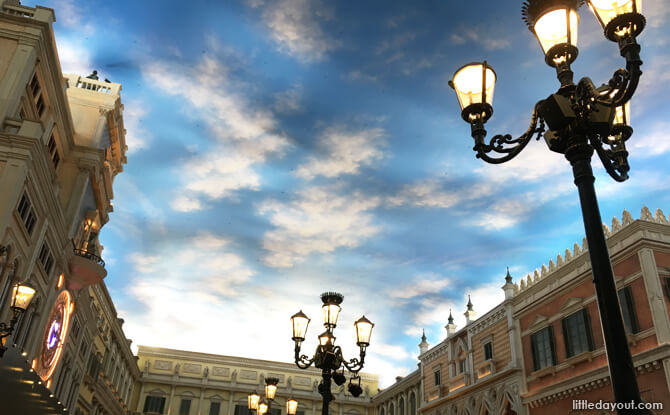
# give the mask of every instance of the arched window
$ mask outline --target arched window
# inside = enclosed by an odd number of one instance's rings
[[[394,405],[392,402],[389,407],[389,415],[395,415],[394,406]]]
[[[416,415],[416,398],[414,393],[413,391],[410,395],[409,402],[409,415]]]
[[[398,415],[405,415],[404,406],[405,408],[405,403],[404,398],[401,397],[398,404]]]

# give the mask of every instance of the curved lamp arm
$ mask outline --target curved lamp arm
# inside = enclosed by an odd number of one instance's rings
[[[627,159],[628,153],[625,148],[625,142],[632,134],[632,128],[628,126],[615,126],[613,129],[614,138],[603,140],[600,136],[594,135],[588,137],[591,145],[595,150],[607,172],[615,181],[622,182],[628,179],[628,172],[630,168]],[[606,144],[610,148],[605,148]]]
[[[302,369],[306,369],[310,367],[313,363],[315,359],[309,359],[309,357],[303,354],[302,356],[300,353],[300,345],[296,341],[294,352],[295,350],[295,362],[298,367]]]
[[[356,374],[363,368],[365,357],[365,351],[363,347],[361,347],[360,352],[360,358],[353,358],[347,362],[342,355],[341,349],[338,346],[336,353],[341,357],[342,363],[351,373]]]
[[[518,138],[513,139],[510,134],[501,135],[501,134],[493,136],[487,145],[484,141],[487,132],[484,128],[484,121],[479,118],[470,123],[472,130],[471,134],[475,142],[473,149],[477,152],[476,157],[493,164],[499,164],[510,160],[519,154],[533,137],[536,133],[538,141],[544,131],[544,121],[539,117],[538,108],[541,101],[535,104],[529,128]],[[501,157],[492,157],[486,154],[492,152],[504,155]]]

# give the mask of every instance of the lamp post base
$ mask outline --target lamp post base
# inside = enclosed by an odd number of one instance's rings
[[[590,161],[594,150],[585,140],[580,143],[571,145],[566,151],[565,156],[573,167],[574,182],[578,189],[589,252],[593,277],[604,340],[615,401],[619,403],[642,402],[637,382],[636,374],[628,344],[617,293],[612,267],[604,234],[594,186],[594,178]],[[651,414],[647,411],[629,409],[620,409],[617,414]]]

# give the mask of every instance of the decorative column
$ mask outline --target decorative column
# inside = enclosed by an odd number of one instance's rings
[[[646,293],[652,316],[653,323],[656,334],[657,340],[659,344],[670,343],[670,320],[663,295],[664,291],[658,271],[653,252],[650,248],[642,248],[638,253],[638,257],[640,262]]]

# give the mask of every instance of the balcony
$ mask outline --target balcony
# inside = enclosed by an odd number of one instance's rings
[[[99,256],[92,252],[87,250],[74,247],[73,251],[74,255],[70,259],[69,263],[70,269],[70,274],[68,278],[68,289],[78,289],[99,283],[106,277],[107,273],[104,262]]]

